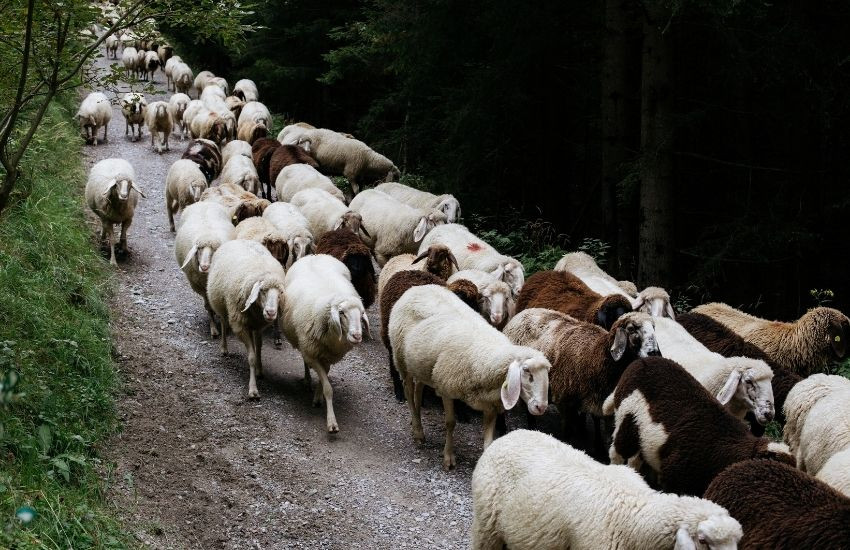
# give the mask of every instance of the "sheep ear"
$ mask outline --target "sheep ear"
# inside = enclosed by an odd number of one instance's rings
[[[427,231],[427,223],[428,221],[427,216],[423,216],[420,220],[418,224],[413,233],[414,238],[414,242],[420,242],[424,237]]]
[[[505,273],[504,266],[499,266],[490,273],[496,278],[500,280],[504,280],[504,275]]]
[[[342,333],[340,314],[338,306],[332,305],[330,309],[330,321],[329,323],[330,327],[336,334],[341,335]]]
[[[681,526],[678,530],[676,534],[676,539],[675,543],[674,550],[696,550],[696,546],[689,534],[686,526]]]
[[[429,254],[429,250],[426,250],[426,251],[422,253],[414,259],[411,263],[411,264],[415,264],[426,258]]]
[[[365,311],[361,314],[361,319],[362,321],[365,326],[365,332],[368,336],[370,340],[374,340],[374,338],[371,332],[370,324],[369,321],[368,316]]]
[[[716,396],[721,405],[726,405],[734,395],[741,378],[741,373],[735,369],[730,375],[723,387]]]
[[[333,230],[336,230],[340,228],[344,224],[345,220],[344,216],[339,218],[333,227]]]
[[[146,196],[137,185],[133,182],[131,182],[131,188],[136,190],[143,198],[146,198]]]
[[[362,223],[362,220],[360,226],[360,230],[367,238],[371,238],[371,236],[370,234]]]
[[[638,296],[638,298],[634,299],[632,303],[633,310],[636,311],[640,311],[643,306],[644,308],[645,302],[645,297],[642,296]]]
[[[615,361],[619,361],[623,356],[628,342],[627,333],[624,327],[621,326],[616,329],[614,341],[610,349],[611,356]]]
[[[521,391],[521,365],[518,360],[514,360],[508,368],[507,375],[505,380],[501,388],[501,400],[505,410],[509,410],[513,408],[519,400]]]
[[[103,193],[103,197],[104,196],[108,195],[111,191],[117,184],[117,179],[114,179],[110,181],[105,190]]]
[[[192,258],[194,258],[196,254],[198,249],[197,244],[194,244],[187,254],[186,258],[182,266],[181,265],[181,270],[185,269],[187,265],[191,262]]]
[[[457,271],[461,271],[457,260],[453,253],[449,252],[449,258],[452,263],[455,267]]]
[[[667,301],[665,308],[665,315],[671,319],[675,319],[675,313],[674,309],[671,304]]]
[[[258,281],[254,283],[254,284],[247,300],[246,301],[244,309],[241,311],[243,312],[247,311],[252,304],[256,301],[259,295],[263,283],[262,281]]]

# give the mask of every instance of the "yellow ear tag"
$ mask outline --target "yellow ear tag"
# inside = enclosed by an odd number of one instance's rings
[[[841,341],[841,337],[838,335],[836,336],[835,337],[835,342],[839,342]]]

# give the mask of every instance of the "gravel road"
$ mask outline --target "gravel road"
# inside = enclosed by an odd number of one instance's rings
[[[148,199],[141,199],[128,237],[130,255],[116,269],[116,292],[112,302],[112,328],[123,386],[118,405],[124,429],[104,446],[105,458],[115,466],[109,471],[109,497],[121,512],[128,530],[141,544],[154,548],[265,548],[466,548],[471,517],[470,476],[482,446],[480,418],[456,428],[457,470],[445,474],[440,466],[444,432],[441,407],[432,405],[423,412],[427,443],[417,448],[410,435],[408,407],[395,401],[387,368],[387,353],[378,339],[364,341],[330,371],[340,434],[326,434],[324,408],[311,407],[311,394],[303,387],[301,357],[287,344],[275,351],[267,334],[264,349],[265,378],[259,381],[260,401],[246,399],[248,371],[244,346],[231,334],[231,356],[221,357],[217,343],[210,341],[202,299],[191,290],[176,262],[164,204],[164,182],[169,165],[179,158],[186,145],[172,136],[170,151],[160,155],[152,149],[148,131],[138,143],[125,138],[123,115],[115,106],[107,144],[85,147],[86,168],[109,156],[130,160]],[[158,93],[147,100],[167,99],[162,71],[155,75]],[[378,314],[374,305],[368,312],[377,338]]]

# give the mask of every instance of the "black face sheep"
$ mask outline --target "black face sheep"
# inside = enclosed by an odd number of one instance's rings
[[[111,121],[112,111],[111,103],[102,92],[92,92],[82,102],[76,116],[80,125],[82,137],[89,143],[96,145],[98,141],[97,134],[100,127],[103,127],[103,143],[107,142],[108,123]]]
[[[742,550],[762,550],[843,549],[850,548],[850,499],[809,475],[790,466],[769,460],[749,460],[732,465],[717,476],[705,492],[704,497],[726,508],[741,524],[744,534],[739,544]]]
[[[316,253],[330,255],[341,261],[349,270],[351,277],[351,281],[361,298],[365,308],[370,307],[375,300],[376,290],[376,277],[373,264],[371,251],[361,240],[358,236],[346,229],[337,229],[324,234],[316,244]]]
[[[540,271],[531,276],[526,282],[517,299],[516,308],[518,312],[530,307],[553,309],[574,317],[579,320],[599,325],[608,330],[618,318],[632,310],[631,302],[625,296],[619,295],[602,296],[592,291],[577,277],[568,272],[550,271]]]
[[[252,150],[252,160],[260,178],[261,184],[265,184],[265,198],[270,198],[272,181],[270,178],[270,166],[271,156],[276,148],[282,147],[280,142],[274,139],[268,138],[261,138],[254,141],[251,146]]]
[[[121,105],[122,113],[125,118],[125,136],[130,135],[133,141],[137,141],[141,139],[142,131],[142,127],[145,121],[145,113],[147,106],[147,102],[142,94],[136,93],[128,93],[121,99]]]
[[[197,164],[206,177],[208,183],[211,183],[220,173],[223,167],[221,151],[219,147],[215,142],[204,139],[194,139],[188,143],[186,149],[181,158],[191,160]]]
[[[89,174],[85,190],[85,196],[87,205],[100,219],[102,223],[101,240],[105,240],[110,250],[110,261],[111,265],[117,265],[114,242],[113,225],[117,223],[121,223],[121,231],[119,247],[122,251],[127,252],[127,232],[132,222],[139,195],[145,196],[135,183],[135,173],[133,167],[125,159],[109,158],[100,161],[93,166]]]
[[[702,498],[676,496],[652,490],[638,473],[625,466],[600,464],[585,454],[542,433],[524,430],[517,430],[495,441],[481,456],[472,477],[473,517],[470,546],[474,550],[493,550],[507,547],[513,550],[561,549],[580,550],[625,549],[652,549],[695,550],[699,547],[718,550],[734,550],[742,535],[741,525],[721,506]]]
[[[261,357],[262,333],[265,328],[276,321],[284,299],[284,270],[278,261],[258,242],[243,240],[232,240],[222,245],[214,255],[207,282],[207,293],[210,305],[221,320],[221,353],[227,355],[227,331],[229,326],[246,347],[248,354],[249,372],[248,397],[254,399],[259,397],[255,378],[262,375],[262,361]]]
[[[658,356],[634,361],[623,373],[615,391],[603,404],[603,415],[615,414],[616,426],[610,452],[611,462],[617,464],[625,462],[637,467],[642,459],[657,473],[663,490],[680,494],[701,495],[715,476],[731,464],[753,458],[769,458],[793,465],[794,461],[786,446],[751,434],[746,425],[723,408],[717,401],[694,377],[673,361]]]
[[[706,315],[725,325],[746,340],[764,351],[773,362],[803,376],[820,371],[832,361],[842,359],[846,353],[847,340],[850,336],[850,320],[838,310],[822,307],[812,309],[795,322],[770,321],[752,316],[723,303],[711,303],[694,308],[693,312]]]
[[[551,365],[540,352],[527,347],[511,344],[507,337],[488,323],[447,288],[436,285],[425,285],[407,289],[392,308],[387,330],[392,348],[393,360],[404,383],[404,390],[412,418],[412,436],[417,443],[425,441],[421,420],[421,397],[425,384],[442,397],[445,412],[446,440],[443,455],[443,467],[448,470],[455,466],[453,440],[455,399],[463,400],[472,408],[483,412],[484,449],[493,441],[497,414],[514,407],[521,397],[526,402],[529,413],[539,415],[545,413],[548,403],[548,372]]]
[[[402,403],[405,399],[403,384],[393,362],[393,356],[388,333],[388,327],[392,308],[398,300],[408,289],[428,284],[446,286],[445,280],[425,271],[409,270],[403,270],[392,275],[381,292],[379,306],[380,306],[381,326],[380,333],[382,341],[389,352],[389,366],[396,399]],[[478,292],[474,284],[465,280],[460,280],[447,287],[471,308],[478,311]]]

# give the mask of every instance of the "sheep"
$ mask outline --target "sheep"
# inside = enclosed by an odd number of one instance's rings
[[[257,196],[236,185],[224,183],[214,187],[210,188],[204,191],[201,198],[202,201],[207,200],[215,202],[225,207],[234,226],[243,220],[255,216],[261,216],[265,210],[271,203],[267,200],[258,198]]]
[[[272,182],[270,179],[270,163],[271,157],[274,151],[281,146],[279,141],[268,138],[261,138],[254,141],[252,145],[252,159],[259,176],[261,184],[265,185],[265,197],[270,199]],[[279,196],[277,200],[281,200]]]
[[[389,353],[389,368],[396,399],[400,402],[405,402],[405,396],[403,384],[393,361],[392,347],[389,340],[388,325],[392,308],[405,291],[416,286],[429,285],[446,286],[471,308],[478,311],[478,292],[474,284],[469,281],[463,280],[456,281],[450,285],[443,279],[431,272],[415,270],[403,270],[394,272],[392,276],[388,278],[379,297],[379,306],[381,322],[380,336]]]
[[[220,146],[224,144],[227,140],[228,135],[227,122],[220,114],[203,107],[192,118],[189,127],[192,137],[197,138],[208,139],[214,142]]]
[[[121,101],[121,106],[122,112],[125,118],[125,136],[130,135],[133,141],[137,141],[141,139],[142,135],[142,127],[145,121],[145,113],[147,106],[147,102],[142,94],[132,92],[125,94]]]
[[[343,262],[349,270],[352,284],[357,291],[365,308],[370,307],[375,300],[376,288],[376,280],[371,251],[356,234],[346,229],[340,228],[326,233],[316,242],[316,254],[327,254]]]
[[[176,258],[192,289],[203,298],[205,308],[208,313],[210,335],[213,339],[219,335],[214,313],[207,296],[207,278],[213,256],[222,244],[234,238],[234,229],[227,211],[219,204],[208,201],[192,203],[185,207],[175,239],[174,248]]]
[[[445,223],[446,217],[442,211],[431,209],[418,209],[400,202],[386,194],[370,188],[358,194],[350,203],[350,208],[359,213],[372,234],[366,242],[374,250],[377,263],[382,266],[393,256],[404,253],[415,253],[418,249],[417,243],[421,242],[427,233],[437,226]]]
[[[850,496],[850,447],[834,454],[830,457],[819,471],[816,478],[832,487],[846,496]]]
[[[227,110],[228,108],[225,102],[226,96],[224,92],[217,86],[208,86],[200,93],[199,99],[204,103],[206,107],[212,110]]]
[[[180,93],[175,93],[170,97],[168,104],[168,110],[173,122],[173,126],[179,133],[181,141],[185,140],[186,138],[187,125],[183,119],[185,112],[191,100],[186,94]]]
[[[180,159],[172,164],[166,176],[166,207],[171,231],[175,232],[174,214],[189,205],[199,201],[204,190],[209,186],[204,174],[196,163],[188,159]]]
[[[233,95],[225,97],[225,104],[227,107],[234,115],[237,119],[241,113],[241,111],[245,104],[245,102],[239,98]]]
[[[248,399],[259,399],[255,377],[262,377],[262,331],[277,320],[281,304],[286,305],[284,283],[285,275],[282,266],[261,244],[248,240],[232,240],[222,244],[214,255],[208,278],[207,289],[210,304],[221,321],[221,353],[227,355],[227,331],[230,327],[247,348],[249,368]]]
[[[146,110],[145,121],[151,136],[151,145],[160,155],[164,150],[169,150],[168,140],[173,127],[173,120],[169,108],[169,103],[164,101],[159,101],[149,104]],[[158,134],[161,134],[160,142],[157,146],[156,141]]]
[[[331,366],[340,360],[355,345],[362,341],[364,329],[369,334],[368,318],[355,289],[351,283],[348,268],[336,258],[324,254],[307,256],[294,263],[287,273],[285,283],[286,296],[293,297],[285,302],[283,310],[283,326],[285,335],[290,344],[300,352],[304,361],[304,378],[309,387],[310,381],[309,369],[314,370],[319,378],[313,400],[314,406],[319,406],[324,399],[326,405],[326,424],[328,433],[337,433],[339,429],[333,408],[333,392],[328,375]]]
[[[740,420],[730,414],[693,376],[672,360],[659,357],[648,357],[634,361],[621,376],[615,391],[603,402],[603,415],[615,414],[615,429],[609,455],[612,464],[621,464],[628,459],[629,465],[637,467],[642,459],[657,474],[663,490],[680,494],[701,495],[715,476],[731,464],[752,458],[769,458],[793,465],[793,459],[786,445],[754,436]]]
[[[287,236],[287,242],[290,252],[287,268],[296,261],[314,251],[313,237],[309,230],[309,223],[296,206],[283,202],[276,202],[267,207],[262,216],[272,222],[278,230]]]
[[[140,48],[138,45],[136,54],[135,65],[136,74],[139,79],[143,80],[146,75],[146,58],[147,50]]]
[[[373,184],[380,181],[386,182],[397,181],[400,175],[400,171],[389,159],[373,150],[363,142],[355,139],[342,137],[336,132],[324,129],[317,129],[311,130],[305,129],[301,134],[296,144],[304,147],[319,164],[326,173],[343,176],[348,180],[354,194],[358,194],[363,186]]]
[[[130,47],[125,47],[122,53],[122,62],[126,71],[128,79],[137,75],[137,60],[138,52],[135,47],[129,46]]]
[[[176,91],[173,78],[172,71],[176,65],[183,62],[182,58],[179,56],[172,56],[164,63],[163,70],[166,76],[166,89],[170,91]]]
[[[602,403],[613,392],[622,373],[634,359],[661,355],[655,336],[655,324],[650,316],[641,312],[630,312],[619,318],[608,331],[596,325],[580,321],[561,312],[540,308],[530,308],[521,312],[508,323],[503,332],[514,344],[528,346],[541,351],[552,365],[549,375],[551,400],[556,403],[564,421],[565,437],[575,435],[570,419],[576,420],[575,413],[587,413],[593,415],[595,423],[602,415]],[[597,425],[595,445],[597,449],[603,448]]]
[[[208,79],[207,79],[203,89],[205,89],[208,87],[216,87],[220,89],[226,96],[229,90],[229,86],[227,82],[224,78],[214,76]]]
[[[426,209],[434,209],[442,211],[447,216],[447,223],[458,223],[461,217],[461,209],[458,200],[451,194],[436,195],[410,187],[401,183],[391,182],[384,182],[375,187],[376,190],[384,192],[399,201],[415,208]]]
[[[157,54],[160,62],[160,66],[164,67],[167,62],[173,57],[173,47],[167,44],[161,44],[157,49]]]
[[[181,158],[191,160],[196,163],[204,174],[209,184],[220,174],[223,165],[221,152],[217,144],[212,141],[204,139],[194,139],[189,142],[185,151]]]
[[[113,224],[121,223],[119,247],[122,251],[127,252],[127,232],[133,220],[134,211],[139,195],[146,197],[135,183],[136,176],[133,167],[125,159],[109,158],[100,161],[93,166],[89,174],[85,190],[86,204],[102,221],[101,241],[105,239],[110,251],[110,263],[117,267],[113,230]]]
[[[346,207],[339,199],[322,189],[308,188],[300,191],[293,196],[289,202],[296,206],[308,221],[310,231],[316,240],[329,231],[344,227],[355,233],[362,232],[365,236],[369,235],[367,228],[363,225],[361,215]]]
[[[424,441],[420,412],[423,385],[431,386],[443,398],[446,426],[446,439],[443,454],[443,466],[448,471],[456,466],[453,446],[454,414],[454,399],[462,400],[475,409],[484,412],[484,450],[492,443],[497,415],[507,409],[513,408],[521,397],[526,402],[529,412],[535,416],[545,413],[548,403],[548,372],[551,365],[539,351],[511,344],[506,336],[493,327],[448,289],[438,285],[425,285],[408,289],[392,307],[387,328],[394,363],[404,383],[404,391],[412,417],[412,436],[418,444]]]
[[[200,72],[195,76],[194,81],[194,86],[197,91],[199,97],[202,92],[205,88],[209,79],[216,77],[212,72],[205,70]]]
[[[224,167],[220,176],[220,182],[235,184],[256,195],[260,193],[260,187],[259,178],[251,160],[241,154],[230,158]]]
[[[105,42],[107,55],[107,58],[112,58],[117,60],[117,52],[119,44],[119,39],[114,33],[106,38]]]
[[[741,524],[744,535],[740,542],[741,550],[780,549],[828,549],[850,548],[850,499],[814,478],[787,465],[768,460],[749,460],[734,464],[718,475],[703,496],[726,508]]]
[[[768,358],[762,350],[746,341],[724,325],[705,315],[692,312],[677,315],[676,320],[696,339],[708,349],[725,357],[743,356],[764,361],[771,369],[774,375],[771,383],[774,396],[775,419],[784,424],[783,406],[790,389],[803,378],[787,368],[779,365]],[[754,434],[762,436],[763,428],[753,420],[751,424]]]
[[[193,75],[192,71],[187,64],[181,62],[176,64],[171,71],[173,84],[176,91],[182,93],[189,95],[189,91],[192,86],[193,79]]]
[[[433,274],[443,281],[447,281],[457,268],[457,262],[450,250],[442,245],[433,245],[417,257],[412,254],[401,254],[390,259],[381,269],[378,281],[378,292],[379,300],[383,288],[394,274],[406,270],[417,270],[426,271]]]
[[[579,320],[600,325],[608,330],[618,318],[632,310],[631,303],[626,297],[617,294],[604,297],[590,290],[579,278],[568,272],[552,271],[540,271],[531,276],[525,284],[516,301],[516,311],[519,312],[530,307],[541,307],[556,310],[574,317]]]
[[[305,164],[317,170],[319,167],[318,163],[305,151],[300,147],[292,145],[282,145],[273,149],[268,162],[269,182],[276,183],[280,172],[287,166],[298,164]],[[326,176],[321,177],[328,182],[330,182],[334,191],[327,190],[333,194],[338,190]],[[314,178],[319,178],[311,171],[309,171],[310,175],[307,179]],[[338,195],[343,195],[340,191]]]
[[[802,376],[807,376],[812,373],[823,369],[831,360],[843,358],[847,350],[846,343],[850,335],[850,320],[839,311],[831,308],[820,307],[810,310],[798,320],[793,322],[767,321],[747,314],[723,303],[710,303],[695,308],[693,312],[706,315],[723,324],[766,353],[769,358],[777,364],[785,367]]]
[[[268,137],[268,129],[265,123],[249,120],[237,125],[237,138],[252,144],[259,139]]]
[[[107,142],[108,125],[111,120],[112,114],[112,110],[111,103],[103,93],[99,92],[92,92],[83,100],[76,115],[80,125],[82,137],[86,140],[86,143],[92,143],[96,146],[98,141],[97,136],[98,129],[103,126],[103,143]]]
[[[850,451],[850,380],[841,376],[821,374],[815,374],[803,380],[793,387],[787,397],[784,410],[787,420],[783,433],[784,440],[796,457],[798,469],[820,478],[820,472],[831,457],[842,451]]]
[[[461,269],[477,269],[492,273],[505,282],[511,287],[515,299],[518,295],[525,281],[522,264],[516,259],[500,254],[491,246],[471,233],[465,226],[458,224],[446,224],[435,228],[427,234],[421,243],[419,249],[420,253],[433,244],[442,244],[448,247],[456,257]]]
[[[341,202],[345,202],[343,193],[333,183],[328,177],[323,175],[315,168],[309,164],[295,163],[281,168],[273,181],[274,183],[278,200],[291,201],[295,194],[305,189],[314,188],[323,190]],[[276,153],[287,146],[281,146],[274,150],[271,156],[272,160]]]
[[[273,120],[270,112],[266,106],[258,101],[253,101],[246,104],[242,110],[238,119],[238,124],[240,125],[248,121],[261,122],[265,124],[266,128],[273,128]]]
[[[298,122],[286,126],[278,133],[277,140],[281,143],[295,144],[302,131],[306,129],[316,129],[316,127],[305,122]]]
[[[155,51],[146,51],[144,54],[144,58],[141,64],[141,70],[142,76],[141,80],[146,81],[150,80],[152,83],[154,80],[154,75],[160,64],[159,57]]]
[[[479,308],[485,318],[495,327],[501,330],[513,316],[515,309],[515,305],[510,288],[507,284],[489,273],[478,270],[462,270],[450,276],[449,283],[459,279],[464,279],[474,283],[478,289],[479,297]]]
[[[235,83],[232,93],[246,103],[253,102],[258,100],[258,92],[256,84],[251,79],[241,79]]]
[[[289,252],[286,236],[275,227],[269,220],[260,216],[256,216],[240,221],[236,227],[235,238],[256,241],[263,245],[279,262],[284,268],[287,263]]]
[[[691,335],[676,321],[666,318],[658,318],[656,324],[656,337],[665,357],[674,360],[701,383],[734,416],[743,419],[747,412],[752,412],[758,424],[765,425],[773,419],[775,412],[771,382],[773,373],[769,366],[763,361],[746,357],[734,357],[728,358],[710,351]]]
[[[240,140],[233,140],[222,148],[222,157],[223,165],[227,164],[228,160],[233,157],[239,155],[244,156],[250,160],[252,159],[252,150],[251,146],[248,142]]]
[[[661,493],[650,488],[641,476],[628,467],[601,464],[580,451],[545,434],[527,430],[517,430],[495,441],[480,457],[472,476],[473,518],[471,533],[471,549],[478,550],[508,547],[514,550],[533,550],[545,548],[569,548],[573,550],[597,550],[607,548],[636,549],[693,549],[706,547],[710,549],[734,549],[743,534],[740,524],[721,506],[705,499]]]

